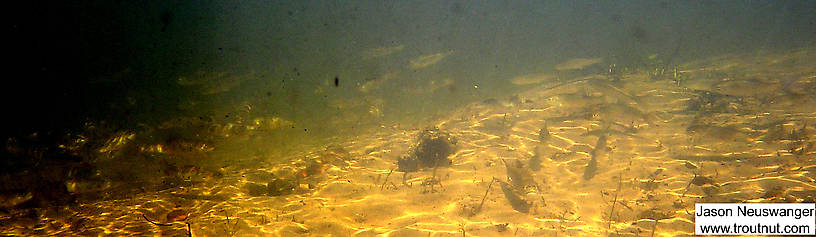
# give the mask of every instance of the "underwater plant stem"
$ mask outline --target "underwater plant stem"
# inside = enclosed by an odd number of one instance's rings
[[[494,177],[489,184],[481,201],[479,206],[478,207],[475,212],[477,213],[481,211],[481,210],[491,187],[494,182],[495,182],[496,178]]]
[[[148,218],[147,218],[145,214],[142,214],[142,216],[145,220],[154,225],[161,226],[171,226],[173,225],[169,224],[160,223],[152,221]]]
[[[381,186],[380,191],[382,191],[388,180],[388,179],[393,172],[394,168],[393,170],[392,168],[386,176],[384,181]]]
[[[617,188],[609,216],[608,229],[611,229],[611,224],[613,217],[614,211],[617,201],[618,197],[622,184],[622,172],[619,176],[619,183]]]

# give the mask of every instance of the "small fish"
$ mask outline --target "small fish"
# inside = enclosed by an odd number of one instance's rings
[[[638,218],[643,219],[649,219],[658,221],[661,220],[673,218],[675,214],[674,213],[673,211],[662,211],[655,207],[641,212],[638,214]]]
[[[685,162],[685,167],[689,169],[698,169],[698,166],[688,161]]]
[[[551,135],[547,127],[546,122],[539,131],[538,134],[539,140],[542,144],[543,143],[549,140],[551,136]]]
[[[493,98],[489,98],[484,100],[480,103],[487,105],[494,105],[499,103],[497,99]]]
[[[621,131],[617,129],[606,128],[604,129],[598,129],[586,132],[581,134],[580,136],[601,136],[605,134],[611,134],[625,136],[632,138],[643,138],[639,136],[634,134],[630,131]],[[633,131],[635,130],[633,129],[629,129]]]
[[[377,89],[381,87],[386,81],[390,81],[393,80],[399,76],[396,73],[392,72],[388,72],[378,77],[370,79],[366,79],[365,82],[360,85],[358,89],[360,92],[367,93]]]
[[[529,159],[528,163],[528,167],[533,171],[539,171],[541,168],[541,160],[540,156],[541,156],[538,151],[538,149],[536,149],[536,153]]]
[[[597,170],[597,162],[594,156],[590,158],[590,160],[585,168],[584,174],[583,177],[586,180],[593,178]]]
[[[749,78],[751,79],[739,80],[731,80],[720,82],[714,86],[715,91],[725,95],[743,97],[756,96],[769,95],[781,90],[781,84],[768,82],[757,78]]]
[[[603,61],[603,58],[597,57],[599,58],[578,58],[572,59],[562,63],[555,65],[555,69],[559,71],[574,70],[578,70],[592,65],[597,64]]]
[[[578,92],[580,93],[561,94],[549,97],[545,100],[547,105],[563,110],[568,110],[583,111],[589,108],[605,104],[606,102],[603,97],[595,96],[589,96],[582,92]]]
[[[245,82],[254,78],[254,72],[239,73],[219,72],[200,71],[189,75],[180,77],[176,80],[178,84],[185,87],[195,87],[200,94],[207,95],[212,95],[228,91],[240,85]]]
[[[583,176],[585,180],[589,180],[589,179],[593,178],[598,169],[597,164],[597,157],[605,153],[608,149],[607,142],[607,135],[601,135],[597,141],[595,147],[591,152],[591,156],[590,160],[587,165]]]
[[[107,181],[99,180],[90,180],[76,181],[70,180],[65,182],[66,190],[71,193],[74,194],[89,193],[101,191],[107,189],[111,187],[111,183]]]
[[[522,213],[529,213],[532,204],[523,198],[521,193],[516,189],[507,183],[502,181],[498,181],[504,194],[506,198],[513,208],[515,210]]]
[[[178,222],[186,220],[188,217],[188,211],[187,211],[183,209],[175,209],[167,214],[166,217],[167,222]]]
[[[18,193],[10,192],[8,193],[4,193],[0,194],[0,208],[11,208],[30,200],[33,198],[33,194],[30,192],[22,193]]]
[[[555,78],[555,74],[545,73],[536,73],[534,74],[529,74],[516,77],[512,79],[511,78],[511,83],[515,85],[523,86],[526,85],[531,85],[536,84],[553,79]]]
[[[727,126],[708,125],[700,124],[688,126],[687,131],[695,140],[712,141],[744,142],[749,142],[753,141],[749,134],[742,131],[737,127],[733,125]]]
[[[518,160],[509,160],[511,161],[501,160],[504,162],[509,182],[515,187],[525,190],[535,190],[537,185],[533,179],[533,174],[531,170],[524,166],[522,162]]]
[[[596,158],[607,153],[610,149],[608,145],[607,144],[607,137],[605,134],[600,136],[596,142],[595,146],[591,152],[591,154],[592,158]]]
[[[650,176],[651,177],[655,177],[660,174],[666,169],[663,168],[659,168],[655,170]]]
[[[361,55],[365,59],[369,59],[381,57],[393,54],[394,53],[401,51],[404,49],[404,45],[396,45],[398,46],[384,47],[378,47],[370,49],[363,51]]]
[[[707,184],[715,186],[719,186],[714,180],[709,177],[695,174],[695,175],[691,181],[689,182],[692,184],[693,184],[697,186],[702,186]]]
[[[452,55],[453,54],[453,50],[449,50],[451,51],[439,53],[426,55],[425,55],[418,57],[410,61],[409,68],[414,69],[418,69],[430,66],[437,63],[448,56]]]
[[[592,107],[588,109],[604,120],[617,121],[627,124],[647,123],[652,124],[660,120],[652,113],[648,113],[625,103],[611,103]]]
[[[607,136],[605,135],[601,135],[596,142],[594,149],[595,150],[605,150],[607,147]]]

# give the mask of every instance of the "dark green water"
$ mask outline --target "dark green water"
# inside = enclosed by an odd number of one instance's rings
[[[33,4],[17,3],[8,7],[12,12],[4,22],[11,39],[6,46],[11,60],[3,89],[4,114],[12,121],[4,123],[2,134],[7,146],[42,151],[35,154],[69,154],[58,147],[82,136],[90,150],[97,150],[119,131],[141,134],[136,140],[149,144],[174,144],[177,149],[191,149],[201,144],[221,145],[219,152],[240,156],[268,158],[268,152],[283,156],[303,145],[323,145],[385,127],[417,129],[433,124],[434,117],[474,101],[505,100],[526,87],[512,84],[510,79],[523,75],[555,71],[555,65],[574,58],[603,58],[602,66],[583,69],[569,77],[602,72],[614,63],[616,70],[650,70],[670,67],[678,62],[731,53],[789,49],[813,45],[816,4],[812,1],[624,1],[604,2],[548,1],[223,1],[86,1],[66,3]],[[39,163],[29,160],[31,153],[3,150],[4,174],[40,169]],[[46,160],[91,162],[87,156],[70,153],[71,158],[37,157]],[[425,56],[440,55],[438,60],[421,66],[410,66]],[[392,50],[378,55],[377,48]]]
[[[332,105],[380,99],[383,123],[412,121],[472,101],[505,96],[516,88],[506,80],[524,74],[552,70],[553,65],[575,57],[601,57],[619,65],[637,65],[652,54],[667,63],[731,52],[798,47],[812,43],[814,15],[812,1],[740,1],[706,2],[640,1],[602,3],[565,1],[542,2],[378,1],[214,2],[162,1],[132,2],[87,1],[75,4],[22,5],[6,24],[13,36],[10,50],[17,60],[9,66],[25,76],[11,81],[6,94],[10,114],[21,110],[15,122],[25,126],[9,125],[12,133],[23,134],[42,129],[78,128],[83,120],[107,120],[126,128],[134,128],[141,124],[157,124],[177,116],[204,116],[223,118],[245,104],[252,105],[252,114],[284,117],[325,137],[350,125],[342,122],[326,125],[325,121],[343,120],[344,112]],[[195,77],[201,73],[234,76],[250,75],[239,82],[209,85],[222,91],[205,95],[176,82],[179,77]],[[431,66],[416,71],[407,67],[409,61],[418,56],[450,51],[454,54]],[[395,73],[398,79],[388,82],[373,93],[360,93],[359,86],[386,73]],[[381,58],[365,60],[360,55],[371,48],[404,45],[400,51]],[[453,81],[453,89],[436,93],[421,90],[446,79]],[[339,87],[332,86],[334,77],[339,78]]]

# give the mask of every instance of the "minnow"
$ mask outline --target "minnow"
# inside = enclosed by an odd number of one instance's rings
[[[515,187],[521,189],[526,190],[530,188],[537,189],[535,181],[533,179],[533,175],[532,171],[525,167],[519,160],[515,160],[507,161],[502,159],[505,165],[508,178],[509,182]]]
[[[515,210],[522,213],[529,213],[532,204],[523,198],[518,190],[514,188],[509,184],[505,182],[499,180],[500,185],[503,192],[508,201]]]

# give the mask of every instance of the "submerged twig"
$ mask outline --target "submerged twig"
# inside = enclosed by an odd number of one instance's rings
[[[619,176],[619,183],[617,188],[609,216],[608,229],[611,229],[611,224],[613,217],[614,211],[617,201],[618,196],[622,185],[622,172]]]
[[[386,176],[384,181],[381,186],[380,191],[382,191],[388,180],[388,179],[393,172],[395,170],[393,169],[392,168]]]
[[[238,220],[235,220],[235,222],[232,227],[230,227],[230,223],[229,216],[228,212],[225,210],[226,217],[226,221],[225,230],[228,234],[230,236],[234,236],[237,232],[237,230]]]
[[[161,226],[172,226],[172,224],[159,223],[157,222],[152,221],[148,218],[147,218],[145,214],[142,214],[142,216],[145,220],[154,225]]]
[[[436,184],[439,184],[440,188],[444,189],[444,188],[441,183],[441,180],[436,176],[437,172],[438,164],[438,160],[435,160],[434,167],[432,171],[432,175],[430,178],[426,178],[422,183],[423,187],[423,189],[422,193],[432,193],[436,192],[434,188]],[[430,188],[430,190],[427,189]]]
[[[494,177],[489,184],[481,201],[479,206],[478,207],[475,211],[474,213],[476,213],[480,212],[482,208],[490,189],[493,183],[495,182],[496,178]]]
[[[408,172],[403,172],[403,176],[402,183],[404,186],[411,187],[412,185],[406,182],[407,178],[407,176]]]
[[[142,217],[148,222],[154,225],[159,226],[172,226],[172,224],[161,223],[155,222],[146,217],[146,215],[142,213]],[[192,237],[191,228],[191,226],[190,222],[185,222],[187,226],[187,229],[188,237]]]
[[[682,202],[682,198],[684,198],[689,189],[689,188],[694,180],[697,176],[697,175],[698,174],[694,173],[693,172],[694,176],[689,182],[685,188],[685,189],[680,198],[681,199],[680,201]]]

